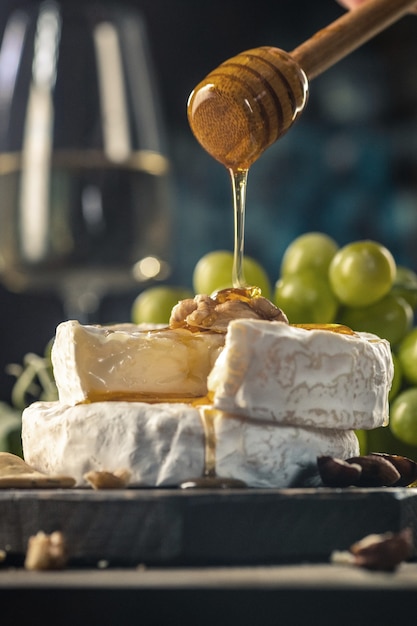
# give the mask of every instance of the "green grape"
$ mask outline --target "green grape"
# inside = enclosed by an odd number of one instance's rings
[[[397,355],[400,362],[404,379],[409,383],[417,385],[417,328],[413,328],[402,340],[398,347]]]
[[[331,261],[340,246],[330,237],[324,233],[316,232],[310,232],[302,235],[293,240],[286,249],[284,253],[281,265],[281,277],[291,274],[295,274],[306,269],[314,269],[319,272],[327,275],[328,269]]]
[[[51,355],[52,349],[55,339],[55,337],[52,337],[47,343],[45,346],[44,351],[44,357],[49,361],[51,361]]]
[[[361,307],[347,307],[341,311],[338,321],[356,331],[360,331],[372,333],[382,338],[386,339],[393,345],[398,344],[405,335],[410,331],[413,321],[413,310],[407,301],[400,297],[389,294],[369,306]]]
[[[386,426],[367,431],[367,445],[368,453],[377,452],[393,454],[405,456],[414,460],[417,460],[417,447],[405,443],[397,438],[393,433],[390,426]]]
[[[417,309],[417,273],[406,267],[397,265],[396,274],[391,292],[402,297],[409,302],[413,310]]]
[[[47,343],[44,350],[44,357],[47,368],[48,371],[52,379],[53,377],[52,355],[52,350],[55,339],[55,337],[52,337]]]
[[[360,451],[360,455],[366,455],[368,451],[368,431],[364,430],[356,430],[355,433],[358,439],[359,443]]]
[[[305,270],[296,274],[284,276],[277,281],[274,297],[275,304],[283,310],[287,316],[290,323],[321,323],[325,324],[334,322],[338,308],[338,302],[331,290],[327,280],[320,274],[312,270]]]
[[[146,289],[137,296],[132,306],[131,316],[133,323],[138,324],[142,323],[161,324],[168,324],[172,309],[179,301],[185,299],[193,297],[193,293],[188,289],[181,287],[174,287],[162,285],[158,285]]]
[[[329,266],[329,278],[332,289],[341,303],[347,306],[357,307],[370,305],[380,299],[390,291],[394,281],[396,270],[395,260],[389,250],[377,242],[367,240],[350,243],[337,251]]]
[[[398,394],[401,388],[403,379],[402,368],[401,363],[398,357],[393,352],[392,357],[394,368],[394,375],[390,391],[389,392],[388,400],[391,402]]]
[[[232,287],[233,259],[233,253],[225,250],[218,250],[207,253],[197,263],[194,269],[193,276],[193,286],[195,293],[209,295],[218,290],[223,288]],[[243,273],[248,286],[255,286],[260,288],[263,296],[269,299],[271,298],[271,284],[266,272],[263,268],[256,260],[249,256],[245,256],[243,262]]]
[[[417,446],[417,387],[412,387],[401,392],[391,404],[390,413],[390,427],[394,436],[404,443],[413,446]]]
[[[4,402],[0,401],[0,452],[8,452],[22,457],[21,426],[22,428],[21,415],[21,411],[12,407]]]

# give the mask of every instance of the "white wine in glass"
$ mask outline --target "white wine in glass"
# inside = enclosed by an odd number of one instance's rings
[[[11,291],[56,292],[63,300],[66,317],[93,322],[103,295],[126,293],[136,285],[166,278],[170,271],[171,182],[159,101],[144,23],[139,13],[116,4],[65,4],[47,0],[12,13],[6,26],[0,50],[0,280]]]

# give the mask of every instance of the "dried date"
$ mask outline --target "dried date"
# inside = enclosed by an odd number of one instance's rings
[[[330,487],[346,487],[350,486],[363,487],[388,487],[393,486],[397,487],[410,485],[417,481],[417,463],[406,457],[381,453],[372,453],[367,455],[352,457],[344,460],[327,456],[317,457],[317,464],[320,476],[324,485]]]
[[[391,486],[400,480],[401,476],[400,473],[393,464],[382,456],[374,455],[365,455],[363,456],[353,457],[347,460],[348,463],[359,464],[362,468],[362,472],[356,485],[362,487],[376,487]]]
[[[330,487],[345,487],[357,485],[362,472],[362,468],[359,464],[349,463],[347,461],[329,456],[322,456],[317,459],[318,468],[323,484]]]

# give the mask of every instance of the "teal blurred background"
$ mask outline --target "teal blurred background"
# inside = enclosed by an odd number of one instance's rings
[[[250,171],[247,200],[246,252],[265,266],[273,283],[277,279],[282,252],[290,241],[303,231],[320,230],[333,236],[341,244],[360,238],[373,238],[388,246],[398,261],[417,269],[417,18],[410,15],[311,83],[309,104],[300,119],[288,134],[266,152]],[[345,11],[333,0],[282,0],[272,3],[268,0],[247,1],[219,0],[198,3],[191,0],[132,0],[123,4],[139,9],[146,22],[160,91],[173,176],[172,203],[174,216],[172,237],[174,244],[173,271],[169,282],[190,286],[193,266],[205,252],[220,248],[232,249],[233,227],[230,186],[227,172],[203,151],[190,132],[186,117],[186,104],[189,93],[201,78],[225,59],[245,49],[262,45],[273,45],[290,51]],[[53,296],[12,293],[0,286],[0,400],[9,400],[13,379],[4,373],[7,363],[20,362],[26,351],[42,352],[64,314],[59,300]],[[122,297],[104,299],[97,322],[127,321],[136,291]],[[14,0],[2,0],[0,8],[0,33],[4,28],[9,12],[21,4]]]

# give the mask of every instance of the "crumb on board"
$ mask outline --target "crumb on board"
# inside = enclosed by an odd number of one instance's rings
[[[334,550],[330,557],[330,561],[335,564],[339,564],[352,565],[371,570],[386,571],[393,571],[403,562],[411,558],[413,553],[413,536],[411,528],[408,527],[397,533],[389,532],[378,534],[371,534],[356,542],[350,546],[349,550],[345,551]]]
[[[107,471],[91,471],[84,474],[84,478],[95,490],[104,489],[122,489],[128,486],[131,476],[131,472],[126,469],[118,469],[113,472]]]
[[[36,535],[31,536],[28,541],[28,546],[24,564],[25,569],[32,570],[53,570],[65,568],[68,558],[66,541],[63,534],[57,530],[49,535],[40,530]]]

